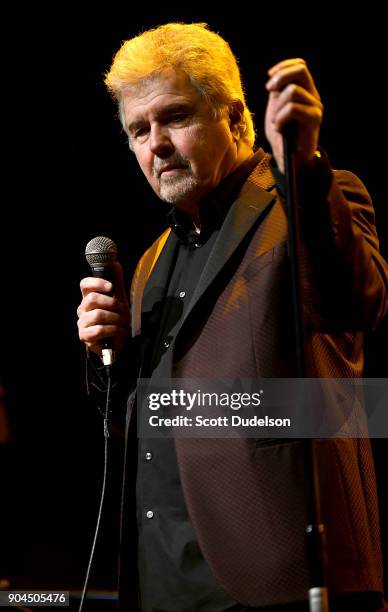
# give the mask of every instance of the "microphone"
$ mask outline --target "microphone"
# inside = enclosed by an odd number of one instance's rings
[[[109,238],[102,236],[98,236],[87,243],[85,250],[85,256],[91,270],[92,276],[98,278],[102,278],[109,281],[113,284],[114,280],[114,270],[113,265],[118,256],[118,252],[116,244]],[[102,359],[105,366],[111,366],[114,361],[114,352],[111,338],[107,338],[101,342],[102,348]]]

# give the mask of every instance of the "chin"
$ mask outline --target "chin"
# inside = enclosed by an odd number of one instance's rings
[[[198,199],[200,197],[201,189],[197,181],[192,177],[186,177],[181,180],[173,180],[169,181],[165,179],[159,186],[159,196],[162,200],[171,204],[177,204],[194,199]]]

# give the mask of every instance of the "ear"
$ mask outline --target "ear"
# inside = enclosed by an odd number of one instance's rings
[[[229,107],[229,123],[231,132],[233,136],[236,141],[240,139],[241,135],[240,130],[240,126],[243,118],[244,106],[241,100],[234,101]]]

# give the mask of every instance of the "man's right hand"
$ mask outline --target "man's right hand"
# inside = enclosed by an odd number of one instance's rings
[[[115,280],[113,297],[109,294],[112,290],[112,284],[104,279],[89,277],[82,279],[80,285],[82,296],[82,300],[77,310],[78,320],[79,338],[91,350],[101,356],[101,341],[106,338],[112,338],[115,352],[120,353],[123,349],[126,339],[130,333],[130,309],[124,287],[123,271],[120,263],[114,262],[114,269]]]

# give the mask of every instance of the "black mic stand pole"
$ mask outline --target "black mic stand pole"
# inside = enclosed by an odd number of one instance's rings
[[[308,524],[306,528],[306,538],[309,561],[310,579],[310,586],[308,595],[310,612],[329,612],[327,580],[327,561],[325,527],[321,520],[319,478],[317,466],[316,450],[313,438],[303,438],[306,475],[308,490]],[[283,134],[285,186],[285,194],[288,222],[288,246],[291,271],[294,327],[295,331],[298,377],[306,378],[306,366],[305,355],[306,343],[305,339],[306,333],[303,318],[303,301],[299,263],[300,239],[300,228],[297,195],[294,151],[295,135],[295,126],[292,124],[287,126]]]

